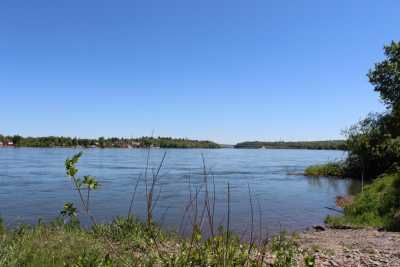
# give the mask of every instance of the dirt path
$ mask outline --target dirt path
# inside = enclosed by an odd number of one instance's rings
[[[319,266],[381,266],[400,267],[400,233],[385,232],[381,232],[372,229],[352,230],[343,230],[327,229],[324,231],[310,231],[301,233],[299,241],[301,247],[314,251],[316,256],[316,265]]]

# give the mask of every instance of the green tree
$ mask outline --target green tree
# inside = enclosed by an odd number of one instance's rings
[[[104,137],[100,137],[98,140],[99,142],[99,146],[102,148],[104,148],[106,144],[105,143],[105,138]]]
[[[22,139],[22,137],[18,135],[14,135],[12,138],[12,143],[13,141],[14,145],[19,145]]]
[[[400,42],[393,41],[390,45],[384,47],[385,54],[386,58],[382,61],[376,64],[375,63],[375,68],[368,73],[369,80],[372,85],[374,85],[374,90],[380,94],[381,98],[388,107],[389,108],[398,107],[398,103],[400,102]]]
[[[374,90],[379,93],[382,100],[387,105],[388,111],[382,114],[370,114],[368,117],[349,129],[346,133],[347,137],[347,146],[349,151],[348,164],[348,170],[353,174],[350,176],[374,178],[400,164],[400,152],[398,147],[400,134],[400,42],[392,42],[389,46],[385,46],[384,49],[386,58],[382,61],[376,64],[373,69],[369,71],[368,76],[371,83],[374,87]]]

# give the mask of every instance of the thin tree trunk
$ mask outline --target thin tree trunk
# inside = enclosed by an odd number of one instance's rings
[[[362,173],[361,182],[361,187],[363,193],[364,183],[364,169],[363,167]]]

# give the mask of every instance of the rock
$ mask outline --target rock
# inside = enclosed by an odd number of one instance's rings
[[[336,199],[336,205],[339,207],[343,208],[348,205],[352,203],[354,201],[354,197],[352,196],[337,196]]]
[[[330,265],[335,267],[339,266],[338,263],[334,262],[336,261],[331,260],[329,261]]]
[[[325,231],[326,229],[324,226],[320,225],[315,225],[314,224],[313,229],[319,232],[320,231]]]

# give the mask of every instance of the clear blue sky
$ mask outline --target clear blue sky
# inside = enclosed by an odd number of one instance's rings
[[[382,48],[384,44],[400,38],[400,1],[337,0],[333,1],[310,0],[298,1],[224,1],[214,0],[192,1],[188,0],[176,1],[108,1],[94,0],[36,1],[1,0],[0,8],[0,133],[36,136],[59,135],[84,137],[149,135],[154,128],[156,135],[216,140],[225,144],[248,140],[312,140],[340,138],[342,130],[372,111],[382,111],[383,107],[367,80],[366,73],[383,55]]]

